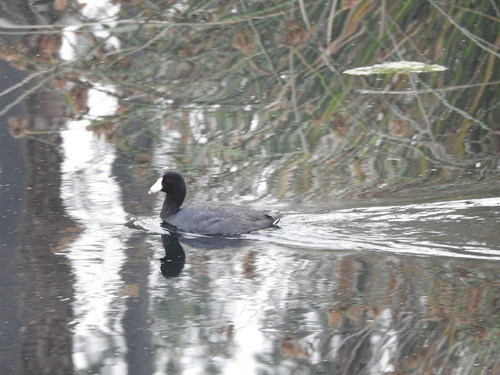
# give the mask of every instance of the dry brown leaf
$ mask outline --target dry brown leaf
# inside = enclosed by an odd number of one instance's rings
[[[55,0],[54,3],[54,9],[59,11],[63,11],[64,10],[67,8],[67,0]]]
[[[123,286],[122,291],[123,294],[129,297],[133,297],[135,298],[139,296],[139,288],[137,284],[127,284]]]

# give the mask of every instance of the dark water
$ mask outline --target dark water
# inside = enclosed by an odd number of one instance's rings
[[[500,157],[498,39],[500,11],[494,0],[477,2],[387,1],[265,2],[119,2],[73,7],[72,2],[7,1],[0,8],[0,252],[0,374],[9,374],[459,374],[500,374]],[[163,197],[146,194],[164,167],[181,170],[188,183],[187,201],[219,200],[283,213],[279,228],[229,238],[172,234],[160,225],[158,215]],[[440,64],[449,69],[443,73],[354,77],[341,74],[346,69],[387,61],[410,60]]]

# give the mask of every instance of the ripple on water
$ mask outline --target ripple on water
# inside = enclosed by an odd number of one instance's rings
[[[500,247],[496,239],[500,215],[500,198],[484,198],[486,199],[463,200],[405,205],[382,206],[340,209],[333,212],[318,214],[285,214],[280,223],[280,228],[260,231],[242,235],[240,239],[264,241],[309,250],[346,251],[367,251],[384,252],[422,256],[438,256],[500,260]],[[133,228],[156,234],[169,234],[168,230],[162,227],[158,218],[143,217],[131,219],[128,225]],[[207,236],[184,234],[183,238],[189,240],[214,238]]]
[[[248,238],[262,239],[284,245],[308,249],[339,251],[351,251],[356,250],[389,252],[422,256],[438,256],[500,260],[500,248],[497,234],[500,215],[500,198],[484,198],[486,199],[463,200],[394,206],[384,206],[341,209],[334,212],[321,214],[298,214],[286,215],[280,223],[281,229],[266,231],[244,235]]]

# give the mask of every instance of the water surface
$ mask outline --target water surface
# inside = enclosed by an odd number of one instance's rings
[[[0,374],[156,374],[500,374],[500,304],[499,285],[500,157],[498,39],[500,11],[495,1],[322,1],[201,1],[183,2],[152,0],[145,2],[55,2],[5,1],[0,9],[0,248],[3,256],[0,266]],[[228,238],[181,235],[164,231],[158,217],[163,197],[146,194],[165,167],[182,171],[188,185],[187,202],[217,200],[284,213],[280,228]],[[402,60],[441,65],[448,70],[434,73],[384,74],[354,77],[342,73],[346,70]]]

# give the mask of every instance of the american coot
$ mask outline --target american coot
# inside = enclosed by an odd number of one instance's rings
[[[180,231],[208,235],[237,234],[246,233],[257,230],[266,228],[275,227],[281,217],[280,215],[272,215],[268,213],[239,206],[209,201],[201,203],[192,204],[181,208],[184,199],[186,194],[186,185],[183,176],[179,173],[175,171],[165,171],[162,177],[150,188],[149,193],[155,193],[159,191],[163,191],[167,194],[160,215],[161,219],[168,224],[174,226]]]

